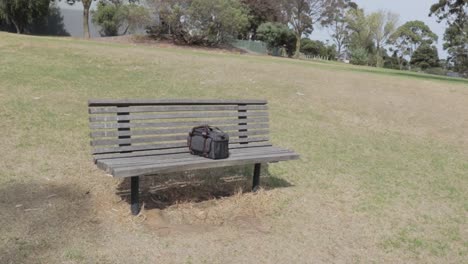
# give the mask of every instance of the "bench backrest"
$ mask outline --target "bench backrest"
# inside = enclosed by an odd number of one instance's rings
[[[93,148],[94,159],[146,155],[184,152],[188,151],[186,141],[189,130],[195,126],[206,124],[219,127],[230,135],[230,148],[244,147],[265,146],[270,144],[268,136],[269,132],[267,105],[267,101],[263,100],[142,100],[138,99],[126,100],[105,100],[91,99],[88,103],[90,117],[91,141]]]

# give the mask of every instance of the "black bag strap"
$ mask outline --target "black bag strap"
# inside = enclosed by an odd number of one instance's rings
[[[212,126],[210,126],[206,124],[205,125],[201,125],[199,126],[193,127],[189,133],[190,134],[192,134],[195,130],[200,128],[204,128],[204,129],[207,134],[209,131],[217,130],[221,132],[223,132],[220,128]]]
[[[206,137],[209,131],[213,129],[209,128],[211,127],[207,125],[202,125],[194,127],[193,127],[191,131],[189,133],[190,136],[192,136],[195,130],[200,128],[204,128],[204,134],[205,132],[204,136]]]
[[[209,143],[207,147],[207,143],[206,145],[208,138],[209,137],[205,137],[204,140],[203,152],[202,152],[204,157],[208,157],[209,155],[210,147],[209,149],[210,144]]]

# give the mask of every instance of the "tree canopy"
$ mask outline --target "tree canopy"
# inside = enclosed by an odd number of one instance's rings
[[[0,18],[5,20],[7,23],[11,23],[15,28],[17,33],[23,33],[25,29],[28,25],[32,24],[34,20],[44,18],[48,15],[49,9],[50,0],[0,0]]]
[[[248,38],[256,39],[257,30],[259,26],[263,23],[268,22],[284,22],[284,17],[281,11],[281,0],[240,0],[249,10],[249,25],[247,34],[251,34],[251,36],[244,36]]]
[[[428,68],[438,67],[440,66],[438,53],[436,46],[431,46],[427,44],[422,44],[424,45],[419,46],[417,50],[415,51],[413,56],[410,62],[411,65],[421,68],[422,70],[426,70]]]
[[[301,44],[301,39],[303,35],[307,36],[312,33],[316,24],[325,18],[327,9],[328,10],[327,6],[331,5],[331,1],[323,0],[293,0],[291,1],[286,1],[284,5],[285,10],[287,14],[289,24],[295,33],[296,39],[296,52],[295,57],[298,57],[299,55]]]
[[[390,37],[390,42],[395,47],[390,49],[395,52],[395,54],[398,58],[399,62],[403,62],[405,58],[409,58],[410,61],[413,56],[413,53],[417,50],[419,46],[424,44],[428,45],[432,44],[438,40],[438,37],[424,22],[417,20],[413,21],[409,21],[404,24],[398,28],[396,32]],[[402,69],[402,64],[400,64],[400,69]]]
[[[128,4],[124,4],[120,1],[100,1],[97,6],[96,10],[92,12],[92,22],[95,24],[100,26],[100,34],[103,36],[116,36],[120,34],[126,34],[128,31],[133,32],[137,29],[142,27],[150,23],[150,16],[148,10],[142,6],[132,3]]]
[[[295,50],[295,46],[296,38],[294,32],[285,25],[281,23],[276,23],[268,22],[260,25],[257,31],[258,37],[261,40],[265,42],[270,50],[280,47],[285,47],[288,54],[292,55]]]
[[[444,49],[448,51],[449,55],[448,61],[454,65],[454,69],[462,74],[466,77],[468,77],[468,0],[439,0],[439,2],[431,6],[430,15],[434,15],[438,18],[439,22],[444,21],[448,24],[444,36]]]
[[[354,10],[358,9],[358,5],[350,0],[334,0],[331,4],[327,6],[327,10],[325,13],[325,17],[322,21],[322,25],[327,27],[330,31],[330,35],[336,46],[337,50],[338,56],[341,56],[348,42],[349,42],[350,32],[348,28],[348,24],[346,18],[348,12],[353,9]]]

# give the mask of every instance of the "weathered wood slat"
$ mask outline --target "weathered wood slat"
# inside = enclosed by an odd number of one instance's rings
[[[103,129],[126,128],[142,128],[159,127],[163,128],[176,127],[193,127],[198,125],[209,124],[213,126],[217,126],[221,127],[224,125],[236,125],[239,123],[238,119],[216,119],[212,120],[208,119],[208,120],[181,121],[163,122],[154,122],[146,123],[148,122],[122,123],[91,123],[90,126],[91,129]],[[270,119],[267,117],[260,117],[258,118],[252,118],[242,119],[243,123],[251,124],[254,123],[267,123]]]
[[[123,144],[139,143],[150,142],[161,142],[168,141],[183,140],[187,139],[188,135],[186,131],[185,133],[175,133],[170,135],[150,137],[134,137],[121,139],[122,136],[125,136],[122,132],[119,137],[109,138],[99,139],[95,139],[91,141],[91,145],[94,146],[108,145]],[[268,130],[250,130],[252,131],[238,132],[233,132],[229,133],[230,138],[238,137],[251,136],[249,137],[255,136],[259,136],[268,135]],[[129,136],[133,134],[130,133]]]
[[[157,167],[158,165],[165,166],[175,163],[180,164],[184,163],[199,162],[204,162],[204,158],[186,153],[184,154],[176,154],[172,155],[164,156],[160,159],[151,159],[141,160],[123,161],[120,163],[115,160],[113,161],[98,161],[97,165],[102,169],[110,171],[121,168],[127,168],[147,166],[149,165]],[[288,155],[292,154],[293,152],[286,150],[275,150],[268,152],[236,153],[231,155],[229,159],[235,159],[243,157],[256,157],[260,156],[277,154]]]
[[[155,173],[159,173],[189,170],[211,168],[218,167],[222,167],[246,164],[252,164],[269,162],[291,160],[296,159],[300,156],[292,152],[288,153],[270,154],[259,155],[255,154],[251,156],[247,155],[220,160],[213,160],[202,158],[188,162],[177,162],[166,164],[147,165],[143,166],[115,168],[108,171],[115,177],[127,177],[139,175],[150,175]]]
[[[90,133],[91,138],[110,137],[127,136],[150,135],[178,134],[184,133],[187,134],[190,130],[190,128],[175,128],[171,129],[145,129],[125,131],[95,131]],[[263,129],[268,128],[268,124],[251,124],[253,125],[239,126],[228,126],[222,127],[222,130],[226,132],[230,135],[229,131],[236,131],[240,129],[245,129],[253,132],[258,133],[258,131],[252,129]],[[268,134],[268,130],[261,130],[267,132],[264,134]]]
[[[187,153],[178,153],[163,155],[140,157],[118,158],[120,159],[103,160],[97,162],[104,164],[113,168],[120,167],[131,166],[135,166],[139,164],[152,164],[172,162],[176,161],[191,160],[198,160],[200,156],[195,156],[190,154],[186,152]],[[259,148],[241,149],[234,149],[230,150],[230,157],[236,157],[242,155],[264,154],[285,153],[291,152],[290,150],[278,148],[279,147],[257,147]]]
[[[118,107],[114,106],[104,107],[89,107],[89,113],[92,114],[121,113],[133,113],[156,112],[165,112],[188,111],[223,111],[254,110],[266,110],[268,109],[267,105],[182,105],[184,106],[176,105],[170,105],[168,106],[140,106]]]
[[[89,107],[102,106],[119,106],[142,105],[233,105],[244,104],[248,105],[252,104],[257,105],[267,104],[267,100],[235,100],[237,99],[229,100],[225,100],[215,99],[211,100],[203,99],[159,99],[155,100],[143,99],[91,99],[87,102]]]
[[[152,155],[132,157],[119,157],[115,159],[101,159],[101,161],[107,164],[128,163],[132,161],[145,160],[151,160],[151,161],[163,159],[172,159],[173,157],[177,157],[177,155],[187,155],[191,156],[198,157],[190,154],[187,147],[183,151],[172,153],[167,153],[161,154],[162,152],[156,155]],[[272,146],[266,146],[247,148],[233,148],[229,150],[230,155],[235,155],[245,153],[263,153],[271,151],[289,151],[289,150]]]
[[[182,147],[186,147],[186,142],[182,141],[181,142],[171,143],[151,144],[139,145],[129,146],[113,147],[99,148],[95,148],[92,153],[94,154],[103,153],[119,152],[132,151],[145,150],[162,149]],[[259,137],[257,138],[248,138],[236,139],[230,140],[230,144],[250,142],[256,142],[269,141],[269,137]]]
[[[118,153],[98,154],[92,155],[95,161],[106,159],[112,159],[126,157],[138,157],[142,156],[161,155],[169,154],[184,153],[188,153],[188,148],[185,146],[181,147],[168,149],[148,150],[136,151],[128,153]],[[248,144],[232,144],[229,146],[230,150],[237,149],[257,148],[273,146],[270,142],[252,142]]]
[[[186,140],[188,135],[172,135],[168,136],[148,137],[141,137],[135,138],[135,137],[120,139],[100,139],[91,141],[91,146],[115,145],[128,144],[143,143],[156,142],[154,143],[169,141],[173,141]],[[240,132],[232,133],[232,137],[238,136],[242,136],[246,135],[251,136],[268,135],[262,131],[262,133],[256,133],[253,131],[249,132]]]
[[[187,135],[172,135],[170,136],[148,137],[131,138],[119,139],[100,139],[91,141],[91,146],[115,145],[126,144],[146,143],[153,142],[158,143],[156,142],[175,141],[185,140],[187,139]]]
[[[178,112],[180,113],[162,114],[140,114],[118,115],[98,115],[89,117],[90,122],[107,122],[116,121],[139,120],[162,119],[180,119],[191,118],[226,117],[236,117],[240,116],[244,117],[253,117],[268,116],[268,112],[247,112],[243,113],[233,112]]]

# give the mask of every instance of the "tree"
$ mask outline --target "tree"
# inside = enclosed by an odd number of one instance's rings
[[[352,9],[347,13],[346,18],[347,28],[349,32],[349,37],[348,46],[351,50],[360,48],[365,49],[369,53],[373,52],[374,46],[372,39],[372,34],[369,21],[363,9]]]
[[[391,36],[390,41],[395,48],[391,50],[395,52],[395,54],[399,62],[400,69],[404,68],[403,67],[403,58],[408,57],[410,61],[416,49],[417,50],[420,45],[425,44],[430,45],[437,41],[438,37],[424,22],[416,20],[417,21],[410,21],[399,27],[395,33]]]
[[[34,19],[32,23],[24,30],[28,32],[35,35],[41,35],[64,36],[70,36],[70,35],[65,28],[64,22],[63,20],[63,16],[60,9],[55,2],[51,2],[49,6],[49,10],[47,18],[39,17],[41,18]]]
[[[349,34],[347,44],[347,48],[351,56],[351,63],[359,65],[369,65],[369,55],[375,54],[375,46],[372,37],[372,33],[369,21],[369,16],[366,15],[363,9],[352,9],[347,12],[346,17],[345,17]],[[364,63],[364,59],[366,60]]]
[[[127,25],[127,26],[123,34],[125,34],[128,32],[134,33],[137,29],[145,28],[149,26],[152,20],[148,9],[140,5],[138,5],[134,3],[131,3],[125,6],[125,21]]]
[[[280,4],[280,0],[240,0],[244,5],[248,7],[249,11],[249,24],[248,33],[250,33],[250,36],[244,36],[252,39],[256,39],[257,31],[258,27],[262,24],[268,22],[283,22],[283,17],[281,11]]]
[[[114,3],[105,1],[102,1],[98,3],[96,11],[93,12],[92,22],[97,25],[101,26],[100,32],[101,36],[117,36],[119,33],[119,31],[123,24],[125,19],[125,9],[121,3],[115,2]]]
[[[371,35],[377,50],[376,57],[376,67],[383,67],[383,51],[389,40],[392,35],[396,31],[399,18],[397,14],[387,11],[379,11],[370,14],[367,20],[369,24],[370,28]]]
[[[330,32],[331,37],[335,44],[336,44],[338,56],[341,56],[347,43],[349,40],[349,35],[348,24],[346,18],[347,12],[351,9],[358,10],[358,5],[350,0],[335,0],[330,3],[327,7],[326,16],[324,20],[322,20],[322,25],[327,26]]]
[[[281,47],[285,47],[288,54],[290,57],[294,52],[295,48],[296,38],[294,32],[284,24],[272,22],[268,22],[260,25],[257,29],[258,39],[264,41],[267,45],[270,51],[275,48]]]
[[[401,58],[398,54],[397,51],[393,51],[392,56],[385,56],[384,59],[384,68],[387,68],[401,70],[405,67],[407,66],[408,62],[405,58]]]
[[[96,10],[92,12],[93,15],[92,22],[101,28],[100,32],[101,36],[114,36],[124,34],[128,32],[134,32],[139,28],[149,25],[151,21],[148,10],[144,7],[134,3],[124,4],[123,2],[114,0],[113,1],[107,0],[108,1],[103,0],[98,3]]]
[[[324,0],[293,0],[285,2],[285,9],[287,13],[288,21],[295,33],[296,39],[296,50],[295,57],[299,57],[301,45],[301,39],[303,35],[307,36],[312,33],[314,29],[314,25],[321,21],[325,16],[325,11],[329,9],[327,7],[330,3],[330,1]]]
[[[435,46],[431,46],[427,44],[422,44],[424,45],[419,46],[417,50],[415,51],[413,56],[410,62],[411,65],[421,68],[423,70],[425,70],[429,68],[439,67],[440,66],[439,62],[439,58],[437,49]]]
[[[448,51],[449,54],[448,61],[453,64],[455,72],[457,71],[466,77],[468,77],[468,0],[439,0],[439,2],[431,6],[430,12],[430,16],[434,15],[438,18],[438,22],[445,21],[448,26],[444,35],[444,49]]]
[[[350,63],[356,65],[367,65],[369,59],[368,56],[368,51],[365,49],[361,47],[362,48],[356,48],[352,50],[351,49],[350,59]]]
[[[18,34],[23,33],[26,27],[31,24],[34,20],[41,19],[45,19],[48,15],[50,0],[0,0],[0,19],[4,19],[8,23],[13,24]]]

